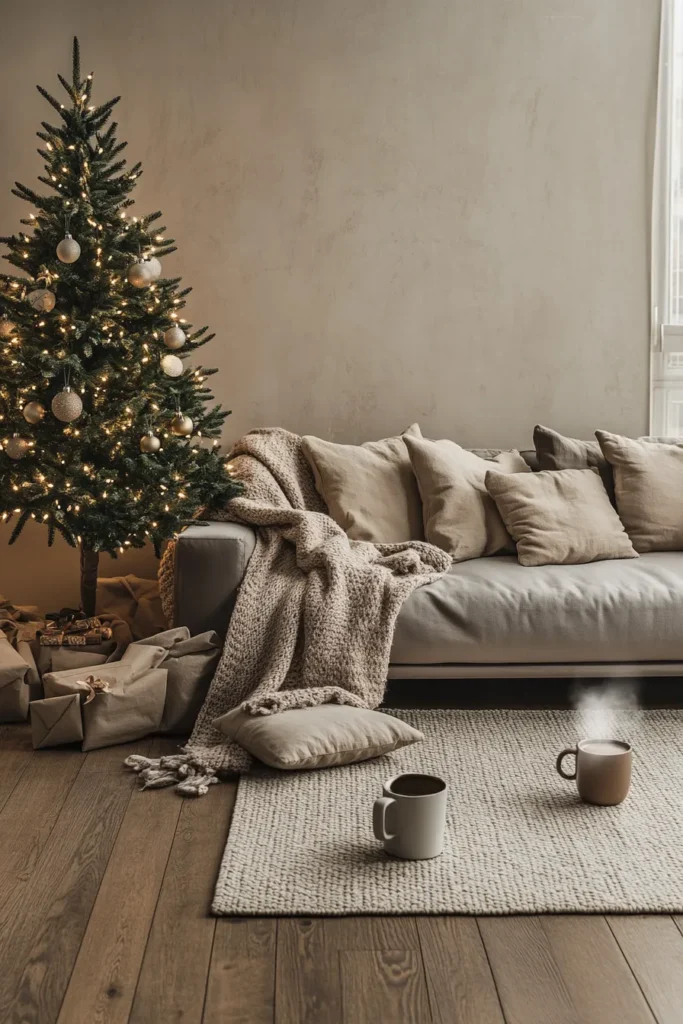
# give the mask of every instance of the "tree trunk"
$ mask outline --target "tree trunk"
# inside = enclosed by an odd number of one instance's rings
[[[80,554],[80,576],[81,606],[86,616],[95,616],[99,552],[84,549],[81,545]]]

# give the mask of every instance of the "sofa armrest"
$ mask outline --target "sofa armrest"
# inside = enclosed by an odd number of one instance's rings
[[[174,625],[187,625],[192,635],[214,629],[223,638],[226,634],[238,588],[243,578],[247,564],[255,546],[256,536],[254,530],[244,525],[228,522],[213,522],[203,526],[190,526],[177,539],[175,554],[174,601]]]

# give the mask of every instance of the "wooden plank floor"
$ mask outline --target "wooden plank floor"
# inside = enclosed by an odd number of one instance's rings
[[[0,727],[0,1021],[9,1024],[170,1024],[460,1024],[681,1024],[683,1020],[683,920],[670,917],[535,916],[499,918],[359,918],[213,919],[208,911],[231,814],[236,786],[215,786],[200,801],[182,800],[171,790],[141,792],[120,762],[132,750],[157,754],[172,748],[170,741],[157,740],[85,754],[69,749],[31,752],[27,726]]]

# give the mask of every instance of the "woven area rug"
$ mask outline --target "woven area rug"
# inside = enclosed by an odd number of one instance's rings
[[[621,720],[615,731],[634,745],[633,785],[627,800],[619,807],[603,808],[580,803],[574,784],[562,780],[555,772],[555,755],[581,737],[581,724],[575,713],[556,711],[429,711],[390,711],[424,732],[426,740],[387,756],[352,766],[293,773],[268,770],[240,779],[233,821],[215,892],[213,912],[220,915],[493,914],[560,912],[683,912],[683,711],[639,711]],[[371,807],[385,780],[399,772],[432,772],[444,777],[450,787],[445,852],[431,861],[407,862],[388,857],[372,836]]]

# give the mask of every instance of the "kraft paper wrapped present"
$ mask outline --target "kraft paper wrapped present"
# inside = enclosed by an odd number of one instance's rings
[[[120,661],[103,663],[94,667],[92,673],[89,666],[82,665],[60,671],[46,673],[43,677],[43,685],[46,697],[75,693],[81,693],[86,697],[90,690],[84,679],[91,674],[113,685],[117,680],[130,679],[134,680],[159,666],[166,656],[166,651],[159,646],[138,646],[134,644],[128,647]]]
[[[81,702],[79,694],[70,694],[34,701],[31,704],[31,722],[33,749],[40,749],[78,742],[83,739],[83,726],[81,710]]]
[[[136,642],[133,647],[151,645],[164,647],[167,655],[160,665],[168,670],[166,702],[159,732],[169,734],[190,734],[205,699],[222,653],[222,642],[217,633],[210,631],[191,637],[187,627],[177,627]]]
[[[121,618],[129,625],[134,640],[138,640],[160,632],[166,628],[167,623],[161,607],[157,579],[150,580],[131,575],[123,577],[99,578],[97,582],[97,599],[96,614],[101,617],[114,616]]]
[[[8,723],[23,721],[27,718],[29,702],[29,690],[25,680],[29,666],[4,636],[0,636],[0,722]]]
[[[43,679],[46,695],[53,697],[58,695],[75,694],[82,703],[84,740],[82,749],[86,751],[139,739],[160,729],[166,695],[167,669],[158,667],[168,653],[162,647],[130,645],[120,661],[97,665],[93,670],[80,668],[46,674]],[[89,675],[109,685],[107,692],[96,692],[93,697]]]
[[[118,663],[114,667],[118,669],[115,679],[109,681],[110,688],[108,692],[97,693],[91,701],[82,705],[83,725],[84,733],[83,752],[139,739],[158,731],[161,723],[166,693],[167,670],[162,668],[152,669],[136,677],[131,667]]]

